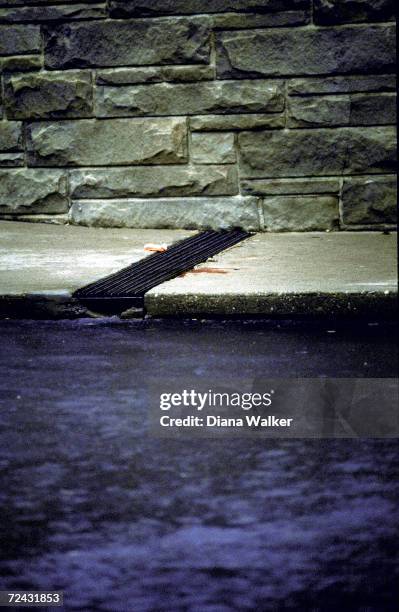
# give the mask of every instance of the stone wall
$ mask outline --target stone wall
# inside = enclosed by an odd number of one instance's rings
[[[300,230],[381,229],[395,223],[395,45],[393,0],[110,0],[106,1],[0,0],[0,64],[2,76],[2,118],[0,122],[0,217],[102,226],[203,228],[235,226],[272,231]]]

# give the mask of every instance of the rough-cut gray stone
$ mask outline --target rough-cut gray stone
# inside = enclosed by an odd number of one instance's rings
[[[338,229],[339,215],[338,198],[331,196],[276,196],[263,199],[263,210],[264,222],[266,231],[310,231]]]
[[[384,215],[391,220],[392,184],[383,177],[395,169],[395,80],[394,29],[392,0],[167,0],[0,0],[0,70],[2,74],[0,109],[0,163],[3,172],[23,171],[23,166],[64,168],[73,200],[96,202],[124,198],[136,203],[137,216],[144,219],[144,200],[168,202],[163,211],[175,212],[170,201],[178,198],[177,217],[184,212],[184,223],[208,200],[215,209],[220,198],[226,212],[228,197],[241,194],[266,200],[277,228],[283,221],[272,210],[279,202],[290,226],[306,227],[306,214],[313,211],[319,227],[331,227],[332,202],[341,194],[342,176],[356,176],[353,181],[345,179],[345,191],[340,202],[344,229],[382,226]],[[189,199],[189,208],[180,213],[184,197]],[[372,200],[380,189],[382,202],[376,205]],[[291,212],[294,197],[302,206]],[[315,201],[325,203],[319,210]]]
[[[0,153],[0,167],[16,167],[24,165],[24,153],[19,153],[9,152],[7,153]]]
[[[62,5],[40,6],[23,7],[19,6],[15,8],[0,8],[0,23],[35,22],[41,22],[61,20],[88,19],[96,19],[106,17],[106,10],[104,4],[97,4],[89,5],[82,3],[83,4]]]
[[[212,21],[213,29],[227,30],[251,28],[279,27],[305,25],[310,22],[310,11],[301,11],[296,11],[273,12],[265,13],[223,13],[212,15]]]
[[[12,214],[39,213],[62,213],[68,211],[67,182],[66,172],[58,170],[22,169],[0,170],[0,212]]]
[[[265,75],[269,76],[330,74],[354,72],[395,72],[395,25],[371,25],[369,26],[349,26],[342,28],[330,28],[299,30],[273,29],[221,33],[217,35],[217,73],[220,78],[235,77],[242,78]]]
[[[79,71],[70,71],[66,72],[40,72],[12,75],[5,81],[5,105],[8,117],[16,119],[87,117],[92,115],[92,86],[90,73]]]
[[[281,84],[271,81],[255,80],[257,81],[243,81],[238,83],[233,81],[220,81],[183,84],[175,84],[165,83],[139,86],[97,87],[97,112],[99,116],[186,115],[206,113],[222,113],[275,112],[282,111],[284,107],[283,89]]]
[[[12,26],[8,25],[0,26],[0,55],[12,55],[32,53],[40,51],[40,46],[41,42],[40,37],[40,28],[35,25],[16,25]]]
[[[236,159],[235,142],[235,135],[230,133],[212,133],[208,132],[202,133],[199,132],[192,135],[190,155],[193,162],[200,164],[212,164],[216,163],[225,164],[235,163]]]
[[[314,10],[313,14],[315,23],[323,25],[330,24],[337,24],[355,22],[365,22],[369,21],[374,22],[395,20],[395,4],[394,0],[314,0]]]
[[[394,127],[370,127],[366,128],[349,128],[276,131],[242,132],[238,137],[239,149],[241,153],[241,175],[248,178],[334,175],[347,174],[368,174],[393,172],[396,165],[396,136]]]
[[[250,180],[242,180],[241,185],[242,193],[249,195],[309,195],[323,193],[338,194],[340,187],[340,182],[338,178],[301,178],[299,179],[280,179],[264,180],[260,179]]]
[[[326,94],[341,93],[364,92],[396,91],[396,79],[395,75],[360,75],[356,76],[350,76],[318,77],[291,79],[287,81],[287,91],[290,95],[313,94]]]
[[[28,124],[28,164],[34,166],[73,166],[96,165],[100,166],[185,163],[187,159],[187,131],[186,120],[179,118],[161,118],[156,120],[130,119],[108,120],[82,119],[78,121],[40,122]]]
[[[5,57],[0,59],[0,69],[4,72],[22,72],[26,71],[37,70],[42,67],[42,59],[40,55],[27,55],[25,56]]]
[[[348,95],[293,97],[289,100],[288,111],[288,126],[293,127],[363,125],[387,125],[396,123],[396,94],[376,94],[358,94]]]
[[[215,76],[215,68],[210,65],[188,65],[186,66],[182,65],[180,66],[154,66],[134,68],[126,68],[106,69],[97,71],[96,82],[99,85],[124,85],[146,83],[152,83],[168,81],[173,82],[195,82],[205,80],[212,80]]]
[[[22,149],[22,123],[15,121],[2,121],[0,124],[0,151],[4,152],[9,151],[17,151]]]
[[[234,195],[238,193],[238,185],[237,168],[231,165],[199,166],[182,165],[180,166],[166,166],[98,169],[94,168],[70,171],[70,189],[72,198],[92,198],[147,197],[191,196],[200,195]]]
[[[285,126],[285,119],[284,114],[226,114],[224,115],[205,115],[195,116],[190,118],[190,125],[191,131],[238,130],[246,130],[264,128],[281,128]]]
[[[343,223],[349,224],[396,223],[397,218],[396,211],[397,198],[396,187],[396,177],[392,176],[374,177],[350,177],[344,179],[342,195]]]
[[[124,227],[147,228],[227,229],[233,227],[242,227],[248,230],[259,230],[257,202],[256,198],[236,196],[233,197],[148,199],[112,200],[85,200],[73,202],[70,212],[71,223],[89,226],[106,227]]]
[[[137,16],[171,15],[205,13],[214,13],[232,11],[252,12],[281,11],[293,9],[305,8],[309,6],[309,0],[201,0],[200,4],[197,0],[110,0],[110,7],[111,15],[116,17]]]
[[[45,65],[50,68],[65,68],[69,67],[141,65],[164,64],[209,63],[209,20],[205,18],[185,19],[187,18],[171,19],[145,20],[77,22],[70,24],[43,26],[45,50]]]
[[[340,126],[350,125],[351,109],[350,96],[310,96],[306,97],[292,97],[288,102],[288,110],[287,127],[300,127],[323,126],[335,125]]]
[[[350,120],[351,125],[384,125],[396,123],[396,94],[383,94],[379,95],[357,94],[350,97],[351,101]]]

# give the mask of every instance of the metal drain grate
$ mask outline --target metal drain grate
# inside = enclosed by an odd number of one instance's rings
[[[198,264],[245,239],[252,234],[238,229],[229,231],[206,231],[183,240],[171,246],[164,252],[158,252],[144,258],[117,272],[77,290],[73,295],[90,308],[99,312],[117,313],[132,307],[143,307],[144,301],[144,295],[148,290],[189,270]]]

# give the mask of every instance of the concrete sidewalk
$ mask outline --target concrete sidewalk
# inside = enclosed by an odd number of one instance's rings
[[[345,315],[390,316],[394,313],[397,291],[396,256],[396,235],[372,232],[308,233],[258,234],[201,265],[195,271],[158,286],[145,295],[146,312],[153,317],[176,316],[186,317],[245,316]],[[115,271],[145,256],[144,244],[150,242],[170,244],[194,233],[186,230],[156,230],[102,229],[0,221],[0,316],[38,318],[88,316],[87,310],[70,296],[76,289]]]

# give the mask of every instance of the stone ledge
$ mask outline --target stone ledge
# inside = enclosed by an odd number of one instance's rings
[[[257,198],[237,195],[228,197],[184,197],[133,199],[113,199],[105,200],[97,199],[77,200],[73,202],[70,212],[70,220],[72,224],[93,227],[179,229],[177,228],[196,229],[225,229],[240,227],[248,231],[258,231],[260,227]]]

